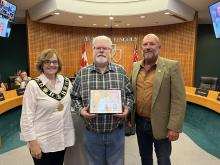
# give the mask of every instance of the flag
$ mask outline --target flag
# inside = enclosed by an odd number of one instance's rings
[[[80,67],[82,68],[88,66],[88,61],[86,53],[86,44],[85,42],[82,49],[82,53],[81,66]]]
[[[138,53],[137,44],[135,44],[134,52],[133,57],[133,63],[136,63],[138,60]]]

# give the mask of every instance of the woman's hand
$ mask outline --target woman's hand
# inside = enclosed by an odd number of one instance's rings
[[[39,159],[41,159],[42,155],[42,152],[40,146],[37,141],[38,140],[32,140],[34,141],[29,141],[29,145],[31,154],[34,158]]]

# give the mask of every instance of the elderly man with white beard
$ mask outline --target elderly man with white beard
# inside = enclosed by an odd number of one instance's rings
[[[124,136],[125,132],[124,127],[124,123],[127,116],[133,109],[133,93],[130,81],[129,80],[124,69],[120,65],[114,64],[110,62],[111,56],[112,43],[111,39],[105,36],[98,36],[93,39],[93,55],[94,63],[85,68],[82,68],[78,73],[74,82],[71,96],[73,101],[73,106],[76,111],[84,118],[86,126],[84,133],[84,139],[85,149],[87,156],[89,165],[124,165],[124,144],[125,140]],[[114,98],[117,99],[121,99],[121,103],[120,107],[123,107],[121,113],[90,113],[91,108],[90,104],[90,100],[91,90],[113,90],[120,90],[121,94],[120,98]],[[114,104],[114,101],[111,103]]]
[[[171,141],[177,140],[182,129],[185,112],[186,103],[185,98],[185,91],[183,78],[179,62],[160,57],[160,50],[161,46],[159,38],[154,34],[148,34],[143,38],[142,45],[143,60],[140,61],[134,64],[132,74],[132,86],[134,90],[136,115],[135,119],[136,123],[136,130],[139,149],[142,165],[153,165],[153,158],[152,153],[154,144],[158,165],[170,165],[171,163],[170,159],[171,149]]]

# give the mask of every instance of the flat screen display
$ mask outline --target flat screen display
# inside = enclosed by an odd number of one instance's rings
[[[8,38],[10,34],[11,28],[9,27],[9,23],[8,19],[7,19],[0,17],[0,37],[7,37]]]
[[[5,0],[0,0],[0,15],[1,15],[6,18],[10,20],[8,21],[11,21],[11,23],[14,19],[16,11],[16,6],[13,4]]]
[[[217,2],[209,6],[209,10],[212,22],[213,25],[216,38],[220,38],[220,1],[218,2]]]

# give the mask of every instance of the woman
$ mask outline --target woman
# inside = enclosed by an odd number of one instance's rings
[[[23,102],[21,119],[20,123],[21,127],[21,139],[27,142],[29,146],[30,152],[33,158],[35,165],[63,165],[64,156],[66,147],[72,146],[75,141],[75,137],[72,119],[71,116],[71,104],[70,91],[72,88],[70,81],[66,78],[59,74],[62,68],[61,61],[56,51],[52,49],[47,49],[42,52],[37,61],[36,67],[40,74],[36,79],[32,80],[27,84],[25,92],[23,98]]]

